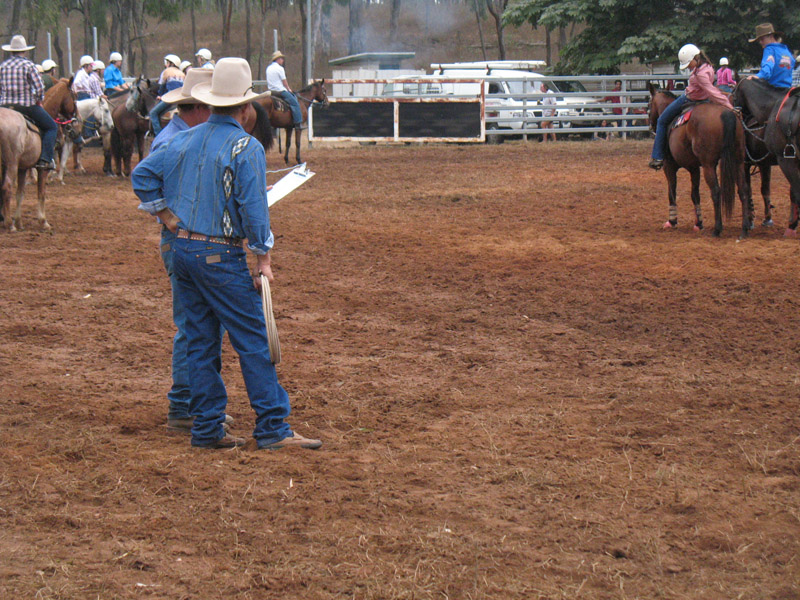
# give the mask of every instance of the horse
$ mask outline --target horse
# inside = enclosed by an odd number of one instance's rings
[[[286,133],[286,147],[284,156],[285,164],[289,164],[289,152],[294,124],[291,112],[281,100],[281,106],[285,107],[279,109],[277,99],[270,96],[266,96],[257,100],[267,111],[272,126],[277,129],[284,129]],[[321,79],[305,87],[296,93],[302,113],[302,123],[308,123],[308,107],[314,103],[318,103],[325,107],[329,105],[325,87],[325,80]],[[302,162],[300,153],[301,137],[299,130],[296,136],[296,160],[298,165]]]
[[[761,160],[767,164],[777,164],[790,184],[791,214],[789,225],[785,232],[786,236],[795,236],[800,212],[800,132],[796,116],[800,116],[800,94],[790,95],[788,90],[774,87],[759,78],[747,79],[740,81],[732,93],[732,99],[735,105],[741,107],[744,116],[752,118],[762,126],[749,128],[747,133],[754,139],[753,144],[759,144],[770,154]],[[765,170],[762,167],[762,189]]]
[[[113,123],[110,106],[105,97],[86,99],[77,102],[78,119],[82,123],[92,115],[102,138],[105,163],[110,164],[110,140]],[[64,184],[63,178],[70,153],[73,155],[73,169],[82,173],[87,173],[80,160],[81,146],[74,143],[74,139],[70,136],[65,136],[61,150],[60,158],[58,164],[57,177],[60,183]]]
[[[38,160],[41,153],[41,138],[38,128],[28,122],[22,114],[12,109],[0,108],[0,216],[11,232],[22,229],[21,216],[21,207],[28,170],[32,168]],[[38,219],[43,231],[53,231],[45,216],[45,199],[47,179],[46,169],[38,168],[37,172],[38,204]],[[16,209],[13,219],[10,218],[10,209],[11,195],[16,183]]]
[[[140,162],[146,154],[145,136],[150,126],[149,113],[156,103],[158,84],[140,76],[131,88],[131,92],[124,103],[120,103],[112,112],[114,127],[111,134],[111,152],[114,160],[116,175],[130,176],[131,168],[131,162],[134,146],[137,148]]]
[[[678,170],[683,167],[690,172],[692,188],[691,195],[695,210],[695,232],[703,229],[699,187],[701,168],[705,180],[711,191],[715,214],[714,236],[719,236],[722,230],[722,211],[728,219],[732,212],[737,187],[742,205],[742,238],[747,237],[750,226],[750,196],[744,172],[744,135],[742,125],[734,112],[714,103],[700,103],[693,106],[691,116],[687,123],[669,132],[667,157],[663,166],[668,185],[669,219],[664,225],[665,229],[677,227],[676,187]],[[648,108],[651,129],[655,130],[658,117],[668,105],[676,99],[675,95],[650,84],[649,89],[651,97]],[[721,185],[717,173],[717,164],[720,165]]]
[[[58,80],[45,94],[42,106],[59,126],[56,144],[56,150],[64,145],[66,141],[76,139],[80,134],[80,124],[77,117],[77,104],[76,95],[72,88],[73,77],[68,79],[64,78]]]

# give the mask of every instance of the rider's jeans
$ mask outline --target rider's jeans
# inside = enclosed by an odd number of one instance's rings
[[[54,149],[58,127],[56,123],[43,107],[37,105],[27,106],[15,105],[12,107],[29,118],[41,129],[42,147],[40,158],[48,162],[53,159]]]
[[[664,111],[659,117],[657,121],[657,129],[651,157],[656,160],[663,160],[664,158],[666,149],[668,128],[673,119],[679,114],[684,104],[690,101],[688,96],[684,94],[667,106]]]

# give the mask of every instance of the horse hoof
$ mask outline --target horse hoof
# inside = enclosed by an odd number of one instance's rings
[[[793,238],[797,237],[797,232],[795,229],[787,228],[785,231],[784,236],[787,237]]]
[[[774,223],[772,219],[766,219],[762,221],[762,226],[765,227],[770,227],[774,226]]]
[[[677,226],[677,224],[674,224],[669,221],[668,221],[664,223],[662,227],[665,231],[666,230],[678,227]]]

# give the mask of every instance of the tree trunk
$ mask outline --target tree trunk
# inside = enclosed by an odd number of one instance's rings
[[[504,42],[504,26],[502,22],[502,15],[508,3],[508,0],[486,0],[487,9],[494,19],[498,42],[498,55],[499,60],[506,60],[506,52]]]
[[[331,6],[326,2],[319,2],[319,27],[320,45],[322,54],[326,59],[329,58],[331,50]]]
[[[84,37],[84,54],[91,55],[93,51],[92,44],[93,37],[92,36],[91,7],[91,0],[83,0],[81,5],[83,17]],[[97,56],[92,58],[97,59]]]
[[[249,64],[250,63],[252,54],[251,23],[251,19],[250,0],[244,0],[245,10],[245,18],[246,40],[245,57]]]
[[[389,41],[391,50],[396,48],[398,25],[400,9],[402,0],[392,0],[390,18],[390,37]]]
[[[566,31],[564,27],[559,27],[559,46],[558,50],[559,54],[559,59],[560,61],[560,56],[563,48],[565,47],[567,42]]]
[[[482,25],[481,12],[479,7],[478,0],[473,0],[474,7],[479,35],[480,41],[483,60],[485,61],[487,60],[487,56],[485,40]]]
[[[307,46],[307,40],[310,33],[307,28],[306,9],[306,0],[297,0],[297,4],[299,9],[301,24],[300,22],[302,51],[301,54],[302,58],[301,73],[301,85],[296,89],[301,89],[310,78],[310,73],[307,72],[307,62],[306,58]]]
[[[552,66],[552,47],[551,34],[550,29],[546,27],[545,29],[546,39],[546,62],[548,67]]]
[[[257,79],[261,79],[265,74],[265,68],[263,65],[266,49],[266,18],[267,4],[266,0],[260,0],[261,17],[260,36],[261,36],[260,43],[260,48],[258,62],[258,75]]]
[[[198,46],[197,42],[196,23],[195,4],[193,0],[190,5],[190,11],[192,34],[192,45],[193,51],[197,52]]]
[[[223,0],[222,3],[222,18],[223,16],[221,41],[222,49],[222,55],[228,55],[229,53],[231,26],[233,4],[233,0]]]
[[[348,54],[352,55],[363,52],[364,45],[363,34],[361,23],[362,0],[349,0],[349,27]]]
[[[58,71],[61,77],[65,77],[69,78],[71,74],[67,72],[68,68],[68,64],[65,61],[65,57],[60,42],[59,31],[57,27],[52,37],[53,48],[56,56],[56,61],[59,66]]]
[[[13,0],[11,15],[11,17],[7,25],[6,39],[10,39],[11,37],[19,32],[20,21],[22,4],[22,0]]]

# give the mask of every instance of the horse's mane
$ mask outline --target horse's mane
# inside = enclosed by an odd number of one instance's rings
[[[673,91],[669,90],[663,89],[659,87],[655,91],[655,93],[661,93],[671,98],[675,99],[678,97]]]
[[[274,143],[273,129],[270,123],[268,114],[265,108],[257,101],[252,101],[252,105],[256,113],[256,121],[251,134],[264,146],[265,150],[271,149]]]
[[[313,88],[319,84],[320,83],[316,81],[300,89],[298,93],[309,92]]]

